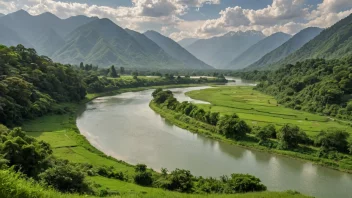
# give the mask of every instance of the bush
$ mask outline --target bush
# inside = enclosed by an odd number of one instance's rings
[[[79,193],[87,193],[92,192],[92,191],[89,186],[85,181],[85,174],[77,167],[72,165],[65,161],[58,161],[55,166],[52,167],[48,169],[44,172],[39,175],[39,177],[42,181],[48,185],[53,187],[58,190],[62,192]]]
[[[142,164],[137,164],[135,170],[136,174],[134,178],[135,183],[136,183],[143,186],[151,186],[153,183],[152,175],[151,173],[147,171],[147,169],[146,165]]]

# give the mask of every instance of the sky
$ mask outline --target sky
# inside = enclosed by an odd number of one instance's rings
[[[266,35],[270,35],[276,32],[284,32],[290,34],[294,34],[307,27],[317,27],[326,28],[352,13],[352,0],[0,0],[0,13],[7,14],[22,9],[27,11],[34,16],[45,12],[50,12],[61,18],[66,18],[77,15],[96,16],[100,18],[109,18],[121,27],[135,30],[141,32],[148,30],[155,30],[176,40],[180,40],[184,38],[207,38],[224,34],[230,31],[241,31],[254,30],[263,32]]]

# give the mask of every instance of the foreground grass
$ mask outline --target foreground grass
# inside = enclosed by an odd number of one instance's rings
[[[59,158],[68,160],[74,163],[89,163],[96,166],[113,166],[116,170],[121,171],[131,179],[134,175],[134,167],[122,161],[117,160],[104,154],[89,144],[85,137],[80,134],[75,122],[76,118],[76,112],[79,108],[81,104],[75,104],[70,103],[62,105],[72,112],[61,115],[49,115],[33,120],[24,123],[22,127],[30,135],[40,140],[48,142],[52,147],[54,156]],[[89,181],[95,183],[98,189],[108,189],[119,194],[117,197],[182,197],[215,197],[254,198],[259,197],[263,198],[270,197],[276,198],[277,197],[306,197],[302,195],[290,192],[268,192],[228,195],[193,195],[167,191],[162,189],[142,187],[133,183],[101,177],[87,177]],[[73,198],[80,197],[79,195],[66,194],[62,194],[50,189],[45,189],[41,186],[32,182],[26,181],[16,176],[11,176],[11,174],[2,174],[5,172],[0,172],[0,197],[5,198],[22,198],[61,197]],[[130,91],[140,91],[148,88],[131,88],[107,93],[97,94],[90,94],[84,102],[86,102],[100,96],[110,95]],[[6,190],[6,189],[14,189],[11,195]],[[181,85],[185,87],[194,85]],[[170,87],[181,87],[179,85]],[[161,87],[166,89],[166,86]]]
[[[352,134],[352,127],[347,123],[334,120],[327,117],[302,111],[286,108],[278,104],[274,97],[260,93],[262,92],[253,90],[253,87],[245,86],[236,86],[232,87],[220,87],[208,89],[192,91],[185,94],[192,98],[209,102],[212,105],[198,105],[205,109],[215,112],[219,112],[222,114],[231,114],[235,113],[248,124],[252,126],[263,126],[270,123],[280,127],[284,124],[289,123],[297,125],[306,132],[309,136],[313,137],[317,135],[321,130],[333,127],[343,129]]]
[[[165,191],[160,189],[141,187],[131,183],[122,182],[118,180],[107,179],[102,177],[98,177],[94,178],[89,178],[89,180],[103,184],[113,190],[120,193],[118,195],[110,197],[118,197],[135,198],[139,197],[152,198],[162,198],[166,197],[175,198],[196,198],[201,197],[230,198],[282,198],[305,198],[306,196],[294,193],[295,192],[285,192],[281,193],[277,192],[270,192],[254,193],[230,195],[191,195],[174,192]],[[25,180],[18,174],[8,170],[0,170],[0,197],[3,198],[84,198],[94,198],[94,196],[70,194],[65,194],[61,193],[49,188],[45,188],[38,184],[33,181]]]

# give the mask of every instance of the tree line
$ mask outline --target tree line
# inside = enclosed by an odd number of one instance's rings
[[[329,159],[338,160],[345,158],[343,154],[352,154],[352,142],[348,142],[349,137],[349,133],[341,129],[331,128],[322,131],[314,138],[309,137],[304,131],[297,126],[292,124],[285,124],[278,129],[273,124],[269,124],[262,127],[257,126],[252,128],[243,120],[238,117],[237,114],[227,115],[221,115],[217,112],[207,111],[189,102],[180,102],[174,97],[172,92],[168,90],[156,89],[152,94],[154,103],[160,107],[168,109],[212,126],[206,128],[213,132],[220,134],[230,139],[248,141],[254,141],[249,137],[254,136],[259,145],[273,149],[286,150],[315,155],[315,156]],[[318,152],[309,149],[310,146],[319,147]],[[190,124],[189,120],[182,118]],[[175,117],[181,118],[179,115]],[[215,127],[215,131],[211,129]]]
[[[0,123],[9,126],[15,126],[21,123],[25,119],[29,119],[41,116],[50,113],[63,113],[67,111],[58,104],[65,102],[78,102],[85,98],[87,93],[106,92],[123,88],[130,88],[134,87],[176,84],[205,83],[228,82],[222,77],[211,79],[203,78],[197,79],[175,76],[171,74],[166,74],[161,78],[139,78],[139,71],[132,71],[133,79],[118,78],[125,73],[125,69],[122,67],[118,70],[113,66],[107,69],[100,69],[96,66],[82,63],[78,66],[60,64],[54,62],[46,56],[39,56],[35,50],[30,48],[25,48],[22,44],[15,47],[7,47],[0,44]]]
[[[302,62],[298,62],[294,65],[290,64],[274,71],[263,71],[241,72],[233,73],[233,75],[239,76],[244,79],[260,81],[260,82],[255,89],[270,95],[274,95],[279,104],[291,108],[316,113],[348,120],[352,120],[352,102],[351,98],[352,90],[352,57],[335,60],[315,59],[307,60]]]

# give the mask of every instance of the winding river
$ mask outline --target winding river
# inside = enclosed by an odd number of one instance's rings
[[[307,195],[325,198],[343,198],[352,197],[352,175],[315,165],[311,163],[272,154],[250,150],[213,140],[177,127],[169,123],[149,108],[149,103],[152,99],[151,94],[153,90],[147,90],[138,92],[130,92],[112,96],[98,98],[86,104],[84,109],[77,118],[77,124],[82,134],[86,136],[92,145],[109,155],[132,164],[143,163],[156,170],[163,168],[170,170],[177,168],[188,169],[196,176],[215,176],[228,175],[232,173],[247,173],[260,178],[270,191],[296,190]],[[193,90],[205,89],[210,87],[170,88],[180,101],[202,102],[187,97],[184,93]],[[230,85],[252,85],[238,80]]]

